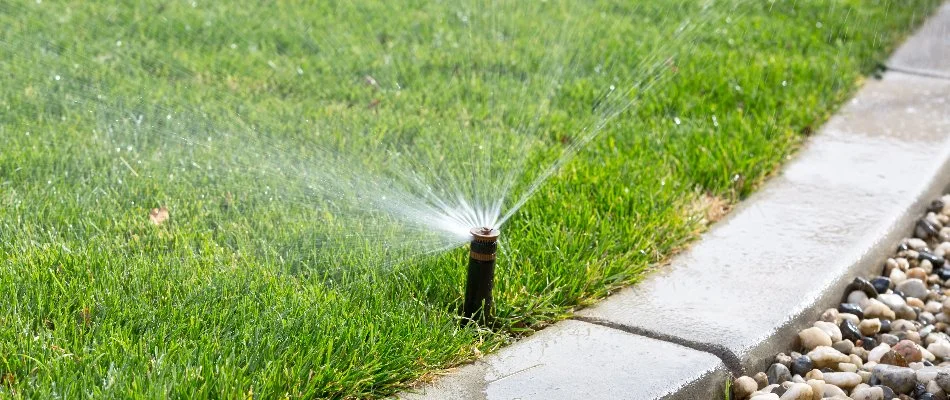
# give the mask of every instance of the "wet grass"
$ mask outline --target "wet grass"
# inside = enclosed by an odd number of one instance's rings
[[[642,276],[702,232],[707,206],[737,201],[750,193],[867,78],[902,37],[935,7],[938,1],[745,2],[734,8],[710,11],[688,1],[602,1],[591,4],[555,1],[506,16],[517,52],[452,51],[452,38],[471,32],[462,5],[405,1],[382,4],[260,4],[36,2],[0,3],[0,198],[0,397],[47,398],[315,398],[386,397],[434,371],[471,359],[552,322]],[[361,230],[337,221],[302,188],[284,186],[294,179],[295,164],[314,158],[309,144],[327,144],[363,155],[368,168],[380,162],[378,146],[395,143],[427,144],[464,114],[472,121],[503,125],[532,118],[535,110],[515,100],[481,108],[491,87],[533,94],[549,89],[524,78],[554,72],[547,53],[564,48],[575,50],[557,101],[541,123],[553,144],[567,144],[587,121],[580,114],[610,78],[593,75],[597,54],[621,54],[611,71],[622,76],[650,78],[626,66],[675,55],[661,70],[662,83],[638,95],[639,103],[611,121],[602,134],[543,186],[505,227],[496,288],[498,329],[491,331],[458,324],[466,250],[392,263],[369,237],[324,251],[325,226]],[[686,39],[672,39],[676,24],[689,19],[704,23]],[[158,227],[148,220],[149,209],[162,205],[172,216]],[[259,150],[285,169],[245,167],[259,159]],[[459,66],[479,84],[467,92],[459,91]],[[404,62],[391,67],[377,54],[386,48]],[[207,136],[226,144],[213,150],[193,143]],[[567,14],[580,23],[565,31],[558,22]],[[176,121],[137,124],[142,115]],[[321,136],[313,135],[318,124],[337,126]],[[270,153],[257,147],[277,143],[282,151]],[[398,81],[407,85],[402,91],[384,90]]]

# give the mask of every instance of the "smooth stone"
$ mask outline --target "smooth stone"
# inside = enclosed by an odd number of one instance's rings
[[[839,322],[839,312],[834,308],[829,308],[822,313],[820,317],[820,321],[828,322],[838,324]]]
[[[842,372],[857,372],[858,370],[858,366],[854,364],[849,362],[850,363],[839,363],[837,368],[837,371]]]
[[[843,321],[848,320],[846,321],[851,321],[856,327],[859,322],[860,322],[861,318],[854,314],[846,313],[839,313],[839,320]]]
[[[854,343],[849,340],[845,339],[834,343],[832,346],[835,349],[845,354],[850,354],[852,349],[854,348]]]
[[[769,384],[780,384],[791,379],[791,374],[788,368],[782,364],[778,363],[773,363],[768,369],[766,373],[768,380]]]
[[[923,356],[920,350],[916,344],[909,340],[902,340],[892,347],[892,350],[899,354],[908,362],[919,362],[923,360]]]
[[[898,290],[908,296],[921,299],[925,299],[929,293],[929,291],[925,283],[920,279],[913,279],[909,278],[896,286]]]
[[[924,268],[918,267],[916,268],[912,268],[906,272],[907,279],[917,279],[924,282],[927,280],[928,272]]]
[[[742,376],[734,380],[732,387],[733,395],[736,400],[744,400],[749,398],[753,392],[758,391],[758,385],[754,379],[748,376]]]
[[[907,279],[906,274],[898,268],[892,269],[889,275],[889,279],[895,286],[903,282]]]
[[[825,386],[825,382],[821,380],[809,380],[805,382],[812,388],[813,395],[812,400],[820,400],[823,396]]]
[[[935,254],[925,251],[919,251],[918,260],[923,261],[928,261],[933,267],[938,268],[945,266],[945,261],[944,257],[935,255]]]
[[[950,343],[945,340],[936,340],[929,344],[926,349],[935,356],[942,359],[946,359],[950,358]],[[932,334],[928,336],[933,336],[936,334]]]
[[[862,382],[861,376],[853,372],[828,372],[823,374],[825,383],[836,386],[841,388],[850,390]]]
[[[853,281],[849,283],[845,290],[845,293],[849,293],[855,291],[860,291],[865,293],[868,298],[874,298],[878,295],[877,291],[873,285],[866,279],[862,277],[855,277]]]
[[[881,326],[880,319],[876,318],[862,320],[859,324],[858,327],[862,335],[868,336],[872,336],[876,334],[880,331]]]
[[[869,298],[864,292],[860,291],[853,291],[847,295],[845,303],[847,303],[860,305],[867,301]]]
[[[885,333],[880,333],[882,334],[877,335],[881,342],[889,345],[893,347],[893,346],[897,344],[900,340],[897,336]]]
[[[890,309],[887,305],[876,299],[869,299],[866,303],[866,305],[863,309],[864,316],[861,318],[875,318],[894,319],[895,315],[894,311]]]
[[[891,332],[910,331],[917,331],[919,326],[912,321],[903,319],[899,319],[891,322]]]
[[[933,380],[942,390],[946,391],[950,391],[950,372],[944,370],[938,372]]]
[[[886,386],[882,386],[878,385],[880,386],[874,386],[880,388],[881,388],[883,393],[883,397],[885,400],[889,400],[893,399],[897,397],[893,390],[890,388]]]
[[[811,386],[805,383],[793,383],[787,390],[782,396],[781,394],[780,400],[811,400],[813,396],[813,390]]]
[[[898,310],[893,310],[895,314],[895,318],[911,320],[917,319],[917,312],[914,308],[909,305],[905,304],[897,309]],[[914,299],[913,297],[909,299]]]
[[[839,329],[842,334],[842,338],[855,342],[861,339],[862,336],[858,328],[857,324],[849,320],[845,320],[839,325]]]
[[[856,316],[860,319],[864,319],[864,313],[862,309],[859,305],[850,303],[841,303],[838,307],[839,313],[843,313],[852,314]]]
[[[880,362],[881,364],[885,364],[898,366],[903,367],[908,367],[909,365],[905,358],[900,354],[892,350],[890,350],[881,357]]]
[[[935,314],[939,313],[943,311],[943,304],[940,302],[932,300],[929,300],[925,305],[924,310],[931,313]]]
[[[823,346],[819,346],[807,354],[817,368],[834,367],[839,363],[843,362],[847,362],[851,359],[846,355],[831,347]]]
[[[800,340],[805,351],[809,351],[819,346],[831,346],[833,342],[828,334],[820,328],[816,327],[812,327],[803,330],[798,333]]]
[[[854,400],[884,400],[884,394],[883,390],[879,387],[869,387],[856,389],[851,394],[850,398]]]
[[[915,225],[914,235],[918,238],[925,239],[929,239],[934,237],[938,235],[940,231],[940,228],[931,222],[925,219],[919,219]]]
[[[881,320],[881,328],[880,332],[883,333],[890,333],[891,331],[891,321],[889,320],[883,319],[885,320]]]
[[[756,381],[758,389],[760,390],[768,386],[768,379],[766,373],[761,371],[752,376],[755,381]]]
[[[813,327],[817,327],[823,331],[831,338],[832,342],[837,342],[842,340],[842,334],[839,327],[835,324],[830,322],[821,321],[817,321],[813,323]]]
[[[890,346],[886,344],[881,344],[869,351],[867,358],[868,362],[880,362],[881,358],[886,353],[891,350]]]
[[[823,398],[843,398],[847,399],[846,392],[841,388],[829,382],[825,381],[824,390],[822,394]]]
[[[889,288],[890,290],[891,283],[890,279],[886,277],[881,276],[873,279],[871,282],[872,285],[878,293],[878,294],[882,294],[886,293]]]
[[[795,375],[805,376],[808,372],[814,369],[814,364],[810,358],[806,355],[802,355],[796,358],[793,358],[790,369],[792,374]]]
[[[806,374],[805,377],[806,380],[818,380],[823,381],[823,373],[818,369],[813,369]]]
[[[950,268],[949,268],[943,267],[945,268],[938,268],[934,271],[937,276],[942,280],[947,281],[945,280],[950,280]]]
[[[777,394],[771,393],[767,393],[765,394],[761,394],[753,396],[748,400],[780,400],[780,398]]]
[[[881,384],[889,387],[898,393],[906,393],[914,389],[916,381],[916,371],[910,368],[880,364],[875,366],[872,372],[874,376],[880,380]]]
[[[793,358],[788,355],[784,353],[780,353],[775,356],[774,361],[776,363],[778,363],[784,365],[785,367],[789,367]]]
[[[878,346],[879,344],[875,338],[871,337],[864,337],[861,339],[862,345],[862,347],[867,350],[870,350]]]
[[[891,293],[887,293],[878,296],[877,300],[887,305],[890,309],[895,310],[904,305],[906,305],[906,302],[904,298],[896,294]]]

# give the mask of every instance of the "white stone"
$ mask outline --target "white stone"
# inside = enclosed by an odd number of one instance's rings
[[[933,354],[935,356],[944,359],[950,358],[950,342],[943,340],[938,340],[928,345],[926,350]]]
[[[818,328],[825,332],[831,339],[833,343],[838,342],[842,340],[842,334],[839,327],[835,324],[830,322],[821,321],[817,321],[812,325]]]
[[[819,346],[806,354],[813,362],[817,368],[831,367],[830,368],[836,367],[838,363],[847,362],[851,359],[846,355],[828,346]]]
[[[884,400],[884,393],[882,388],[878,387],[868,387],[864,388],[855,389],[851,394],[850,398],[854,400]]]
[[[853,372],[828,372],[823,374],[824,380],[827,384],[834,385],[844,389],[851,389],[863,382],[861,376]]]
[[[805,350],[810,351],[819,346],[832,346],[832,340],[828,334],[820,328],[816,327],[812,327],[800,331],[798,335]]]
[[[873,362],[878,363],[881,359],[891,348],[888,344],[883,343],[869,351],[868,356],[868,362]]]
[[[876,318],[869,318],[861,321],[858,327],[862,334],[866,336],[871,336],[876,335],[880,331],[881,327],[881,323],[880,319]]]
[[[812,387],[805,383],[793,383],[787,390],[780,398],[782,400],[812,400],[813,391]]]
[[[876,299],[870,299],[866,302],[866,306],[863,310],[865,318],[882,318],[891,320],[895,319],[896,315],[889,307],[880,301]]]

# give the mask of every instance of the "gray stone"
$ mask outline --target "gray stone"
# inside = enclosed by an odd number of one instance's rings
[[[882,364],[874,367],[872,372],[873,376],[879,380],[884,385],[889,387],[898,393],[906,393],[910,391],[914,388],[916,381],[916,371],[907,367],[900,367]]]
[[[791,373],[787,367],[780,363],[773,363],[769,368],[766,373],[770,384],[780,384],[791,379]]]
[[[927,295],[929,291],[925,283],[919,279],[908,279],[898,285],[897,284],[897,289],[903,293],[907,296],[922,299],[926,299]]]

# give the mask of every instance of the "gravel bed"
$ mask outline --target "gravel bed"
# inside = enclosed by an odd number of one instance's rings
[[[881,275],[868,279],[857,277],[849,284],[838,307],[825,310],[814,324],[798,333],[797,352],[779,353],[768,370],[735,379],[732,386],[733,400],[807,400],[830,399],[881,400],[895,399],[910,400],[947,400],[950,386],[950,265],[944,257],[950,256],[950,194],[931,203],[925,216],[916,222],[913,238],[903,239],[894,256],[886,260]]]

